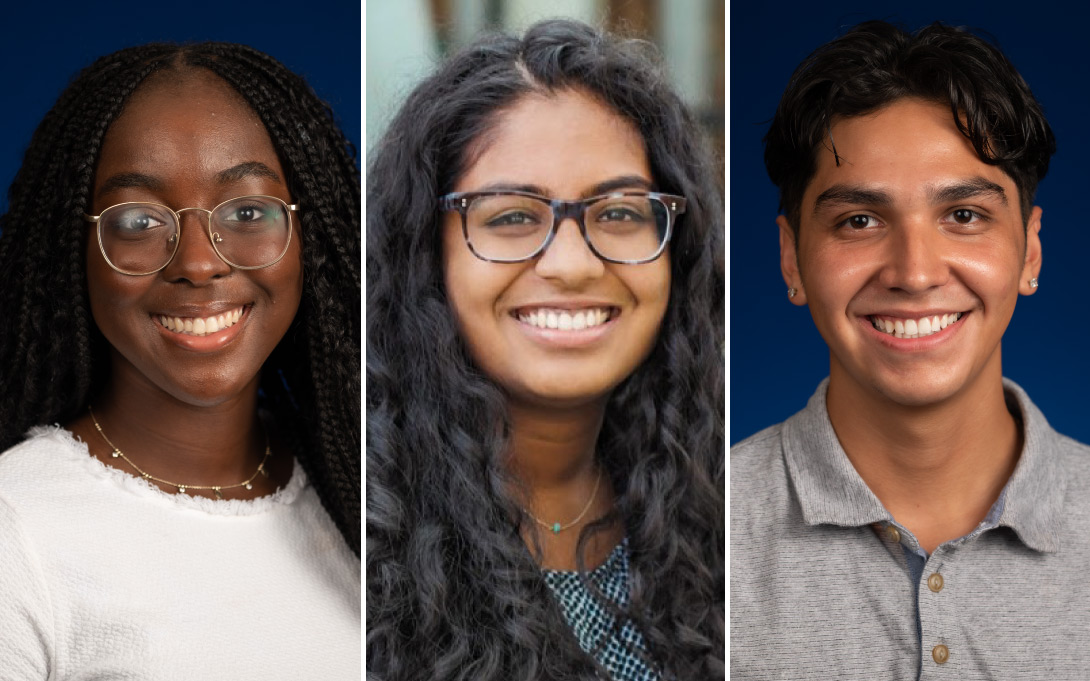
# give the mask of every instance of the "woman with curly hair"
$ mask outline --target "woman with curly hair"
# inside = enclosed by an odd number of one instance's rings
[[[0,679],[137,678],[359,678],[360,389],[359,384],[360,192],[353,151],[324,105],[305,82],[272,58],[240,44],[206,43],[132,47],[101,58],[77,75],[39,126],[11,188],[9,210],[0,217],[0,448],[0,602]]]
[[[567,20],[538,23],[522,37],[491,36],[457,54],[411,94],[370,159],[368,180],[367,525],[367,666],[376,679],[710,679],[723,677],[724,518],[722,193],[703,138],[642,41],[619,39]]]

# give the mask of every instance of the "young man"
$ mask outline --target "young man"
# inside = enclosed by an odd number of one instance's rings
[[[1031,202],[1056,145],[1036,99],[1013,67],[994,46],[967,32],[935,24],[910,35],[882,22],[868,22],[817,50],[795,71],[765,139],[767,172],[781,191],[781,267],[791,303],[807,306],[830,351],[830,374],[801,413],[736,445],[731,452],[731,669],[738,679],[909,679],[1083,679],[1090,662],[1090,590],[1083,576],[1090,561],[1090,449],[1054,432],[1020,387],[1002,378],[1000,343],[1019,295],[1034,294],[1041,263],[1041,210]]]

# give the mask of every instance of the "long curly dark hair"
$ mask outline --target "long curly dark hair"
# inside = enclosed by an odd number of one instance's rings
[[[370,159],[367,196],[367,662],[370,678],[395,680],[590,679],[605,673],[572,636],[519,532],[526,519],[510,490],[513,481],[501,462],[508,435],[504,394],[473,363],[454,323],[442,284],[439,196],[449,191],[473,159],[466,156],[504,110],[532,92],[586,91],[633,123],[644,139],[657,190],[686,196],[689,202],[671,246],[672,289],[665,319],[651,356],[611,396],[596,450],[618,495],[613,519],[622,521],[630,549],[630,602],[622,617],[632,619],[644,635],[654,665],[668,678],[690,681],[724,676],[723,204],[719,176],[695,122],[667,82],[656,57],[643,41],[619,39],[571,21],[548,21],[533,25],[521,39],[502,35],[488,37],[453,57],[409,96]],[[580,543],[609,523],[608,519],[583,530]]]
[[[271,410],[335,523],[354,552],[360,552],[360,182],[353,149],[335,123],[332,112],[302,79],[271,57],[249,47],[224,43],[154,44],[130,48],[102,57],[78,74],[37,128],[9,192],[9,211],[0,217],[0,317],[6,329],[0,334],[0,452],[19,442],[31,426],[71,420],[84,410],[108,377],[109,347],[91,317],[85,271],[86,223],[81,216],[90,210],[93,177],[106,131],[122,110],[128,97],[152,74],[173,69],[200,68],[214,72],[242,96],[262,120],[284,167],[291,196],[299,203],[304,274],[303,298],[292,326],[263,367],[260,386],[262,407]]]

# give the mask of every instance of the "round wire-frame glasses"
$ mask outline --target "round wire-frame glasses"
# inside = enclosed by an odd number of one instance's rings
[[[146,276],[160,271],[168,266],[176,254],[180,242],[181,224],[181,213],[188,211],[199,211],[207,214],[206,233],[218,257],[233,268],[244,270],[254,270],[272,266],[281,260],[287,252],[290,245],[293,229],[291,214],[298,210],[298,204],[288,204],[280,198],[264,195],[248,195],[229,199],[219,204],[212,209],[205,209],[197,207],[186,207],[175,210],[157,202],[127,202],[116,204],[105,209],[98,215],[83,214],[85,220],[96,223],[97,244],[106,263],[113,269],[122,274],[133,276]],[[243,204],[247,201],[273,201],[283,209],[287,219],[287,233],[283,246],[275,257],[268,262],[257,265],[242,265],[227,257],[222,251],[220,246],[224,241],[223,236],[217,231],[213,231],[213,216],[226,206],[236,203]],[[161,265],[144,271],[130,271],[117,266],[108,255],[103,235],[103,217],[117,210],[133,206],[145,206],[165,210],[174,220],[175,229],[166,242],[170,247],[169,254]]]
[[[686,199],[680,196],[656,192],[634,191],[613,192],[577,200],[552,199],[533,193],[513,190],[506,191],[455,192],[438,197],[440,211],[455,211],[460,214],[463,237],[470,251],[478,258],[487,262],[506,263],[516,263],[531,260],[545,251],[552,242],[562,221],[569,218],[574,219],[585,242],[594,255],[604,261],[620,264],[642,264],[656,260],[664,251],[670,239],[677,217],[686,211]],[[514,197],[531,200],[547,205],[551,212],[552,222],[539,245],[528,254],[515,257],[496,257],[480,252],[471,235],[468,216],[475,203],[490,197]],[[660,207],[665,224],[658,228],[659,241],[653,253],[640,258],[618,258],[602,253],[589,234],[585,222],[586,210],[596,204],[613,199],[647,199],[651,205]]]

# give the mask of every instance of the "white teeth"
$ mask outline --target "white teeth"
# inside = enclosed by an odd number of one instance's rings
[[[597,308],[575,311],[560,309],[541,309],[520,313],[517,318],[523,323],[539,328],[567,331],[582,330],[603,324],[610,319],[610,312],[608,308]]]
[[[938,316],[923,317],[917,320],[913,319],[900,319],[892,320],[887,318],[883,319],[875,317],[871,319],[873,326],[878,330],[898,338],[922,338],[938,332],[959,320],[963,313],[951,313]]]
[[[234,310],[205,318],[185,318],[160,315],[156,318],[162,326],[177,333],[200,336],[206,335],[224,330],[238,322],[244,312],[245,307],[239,307]]]

